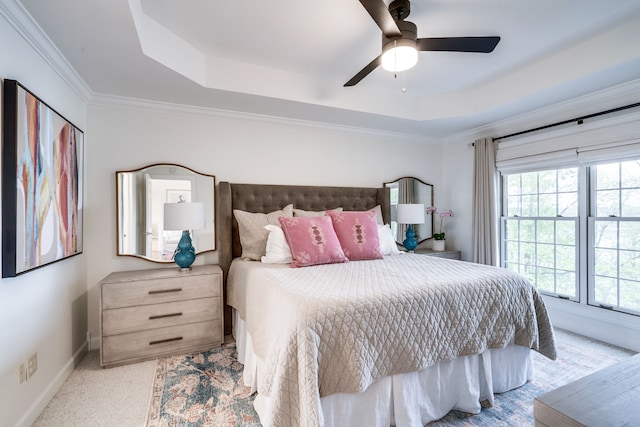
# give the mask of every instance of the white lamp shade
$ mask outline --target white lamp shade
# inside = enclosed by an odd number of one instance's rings
[[[425,223],[425,209],[424,204],[397,204],[397,222],[400,224],[421,224]]]
[[[164,230],[193,230],[206,228],[205,220],[204,205],[202,202],[194,202],[188,203],[164,203]]]

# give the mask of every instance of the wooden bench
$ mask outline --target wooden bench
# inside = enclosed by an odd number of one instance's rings
[[[534,415],[536,427],[563,427],[640,426],[640,353],[624,361],[601,370],[544,394],[534,400]]]

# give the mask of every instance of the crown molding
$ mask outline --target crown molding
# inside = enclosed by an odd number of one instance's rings
[[[0,0],[0,13],[23,38],[44,60],[69,86],[84,102],[88,102],[92,95],[92,91],[86,83],[66,59],[39,25],[18,0]]]
[[[481,126],[459,134],[454,135],[448,138],[446,144],[450,144],[463,142],[468,143],[480,137],[496,137],[535,128],[560,121],[591,114],[602,111],[640,102],[640,79],[638,79],[605,89],[557,103],[552,105],[521,114],[487,125]]]
[[[398,139],[412,143],[442,145],[441,139],[434,139],[410,133],[395,132],[352,126],[274,116],[204,107],[155,101],[107,94],[94,94],[89,103],[91,105],[101,106],[159,113],[209,117],[213,117],[244,122],[248,121],[299,127],[341,133],[348,133],[373,137],[381,137]]]

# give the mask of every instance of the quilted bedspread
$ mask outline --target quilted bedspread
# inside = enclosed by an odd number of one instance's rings
[[[337,392],[361,392],[377,379],[390,375],[418,370],[463,355],[480,353],[489,348],[501,348],[511,343],[534,349],[551,359],[556,357],[553,332],[544,303],[534,287],[523,277],[506,269],[415,254],[402,254],[377,260],[299,268],[235,260],[231,267],[228,284],[228,303],[238,311],[252,337],[255,353],[266,365],[258,384],[258,392],[270,397],[272,415],[270,426],[300,425],[315,426],[320,424],[320,398]]]

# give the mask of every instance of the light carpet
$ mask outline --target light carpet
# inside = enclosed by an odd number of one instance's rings
[[[235,347],[227,347],[204,352],[158,359],[146,427],[185,426],[193,427],[208,426],[261,426],[253,405],[254,395],[241,383],[243,365],[236,360]],[[534,352],[535,378],[518,389],[496,395],[494,407],[483,407],[480,414],[472,415],[458,411],[452,411],[441,420],[430,423],[428,427],[455,426],[489,426],[493,427],[534,426],[533,411],[533,401],[535,397],[631,356],[634,352],[611,346],[564,331],[556,330],[558,359],[554,362]]]

